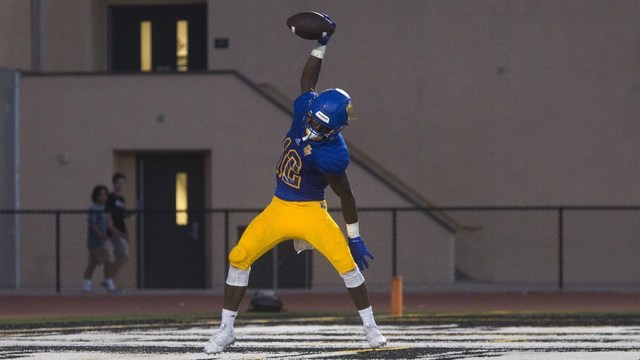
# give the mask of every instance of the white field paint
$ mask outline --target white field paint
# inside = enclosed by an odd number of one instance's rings
[[[198,324],[188,328],[168,325],[166,329],[118,326],[9,330],[0,330],[0,359],[89,359],[93,360],[112,359],[207,359],[211,358],[230,359],[340,359],[367,358],[368,348],[360,326],[326,325],[238,325],[236,329],[236,343],[217,356],[203,354],[202,347],[213,331],[211,327]],[[388,347],[377,350],[376,358],[403,358],[435,359],[454,358],[485,360],[489,354],[491,359],[510,360],[547,360],[551,359],[574,360],[640,360],[640,327],[628,326],[545,327],[485,327],[467,328],[454,325],[436,326],[386,326],[379,326],[389,341]]]

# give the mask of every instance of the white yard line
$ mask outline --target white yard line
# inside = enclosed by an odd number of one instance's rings
[[[416,358],[435,360],[453,356],[466,359],[487,359],[481,355],[491,354],[491,359],[509,360],[548,359],[577,360],[603,359],[620,360],[640,360],[640,327],[635,326],[539,327],[484,327],[430,326],[399,326],[383,325],[381,330],[389,340],[389,344],[379,356],[389,352],[389,358],[401,357],[403,352],[417,354]],[[190,328],[172,328],[169,324],[168,329],[112,327],[84,327],[80,329],[64,328],[11,331],[0,331],[0,358],[37,359],[90,359],[94,360],[111,359],[200,359],[215,358],[201,352],[202,347],[214,329],[200,325]],[[236,330],[236,344],[216,358],[232,359],[309,359],[367,357],[360,353],[369,351],[360,326],[324,325],[280,325],[270,326],[266,325],[239,325]]]

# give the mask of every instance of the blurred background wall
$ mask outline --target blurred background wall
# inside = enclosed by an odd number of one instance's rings
[[[287,115],[264,101],[238,79],[194,73],[169,76],[162,69],[143,76],[110,76],[110,8],[125,5],[206,4],[206,71],[235,70],[268,93],[284,97],[284,104],[297,96],[299,75],[313,43],[293,36],[284,24],[287,17],[302,10],[317,10],[330,14],[339,25],[327,49],[319,86],[345,88],[353,98],[357,120],[345,132],[348,141],[434,206],[636,205],[640,201],[637,141],[640,130],[640,3],[636,1],[470,1],[324,1],[278,1],[277,7],[272,2],[219,0],[197,1],[4,0],[0,6],[0,67],[23,73],[14,92],[20,99],[20,203],[23,208],[86,209],[89,190],[97,182],[108,183],[112,171],[125,171],[131,177],[128,199],[135,201],[135,155],[142,150],[195,150],[207,152],[209,166],[208,207],[263,207],[273,189],[272,169],[278,156],[278,145],[289,120]],[[409,270],[431,262],[430,271],[416,271],[414,284],[452,283],[454,267],[478,281],[553,283],[557,277],[556,213],[537,215],[516,222],[515,217],[447,212],[456,224],[481,228],[473,233],[460,228],[454,236],[435,225],[437,235],[426,235],[421,226],[435,226],[425,215],[402,226],[423,235],[408,234],[404,252],[424,247],[424,256],[404,255]],[[636,251],[633,226],[620,226],[611,219],[602,222],[616,231],[585,231],[594,219],[577,218],[573,246],[595,259],[609,241],[617,251],[592,270],[580,265],[584,255],[575,260],[576,270],[568,273],[575,282],[637,282],[637,272],[625,257],[623,276],[618,270],[604,279],[597,277],[623,254]],[[413,205],[352,164],[350,176],[360,207]],[[372,248],[387,252],[388,234],[371,230]],[[218,285],[225,268],[219,260],[211,269],[211,284]],[[372,269],[371,278],[386,278],[391,264]],[[69,157],[68,165],[57,162],[62,153]],[[158,114],[166,115],[169,122],[156,122]],[[133,284],[135,268],[130,269],[129,283]],[[256,176],[232,176],[247,172]]]

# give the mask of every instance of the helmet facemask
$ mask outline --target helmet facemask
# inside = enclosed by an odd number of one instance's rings
[[[305,123],[305,132],[306,134],[303,140],[317,141],[321,141],[328,140],[336,136],[348,123],[337,128],[333,128],[320,122],[310,111],[307,116],[307,120]]]

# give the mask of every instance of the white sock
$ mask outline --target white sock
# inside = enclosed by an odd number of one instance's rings
[[[222,309],[221,321],[221,325],[226,325],[226,327],[229,331],[233,330],[234,326],[234,322],[238,312],[225,309]]]
[[[83,289],[86,290],[90,290],[91,288],[91,279],[83,279],[82,286]]]
[[[369,307],[358,311],[361,317],[364,326],[365,325],[377,326],[375,322],[373,314],[372,308],[371,306]]]

